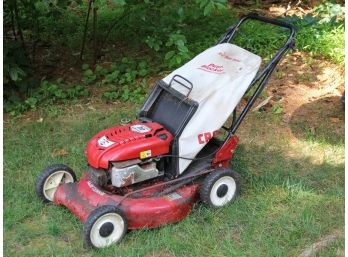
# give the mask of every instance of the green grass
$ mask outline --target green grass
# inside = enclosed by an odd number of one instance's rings
[[[83,225],[69,211],[62,207],[42,204],[36,196],[34,190],[35,180],[40,171],[48,165],[54,163],[65,163],[72,167],[80,177],[86,165],[83,151],[88,139],[102,129],[118,123],[125,117],[131,118],[135,116],[135,108],[128,109],[122,107],[109,111],[81,111],[77,108],[54,119],[43,113],[43,122],[31,121],[22,122],[11,120],[4,125],[4,256],[197,256],[296,256],[309,245],[326,235],[337,229],[342,230],[344,225],[344,135],[339,133],[333,133],[334,141],[323,140],[328,135],[322,133],[313,138],[299,137],[294,142],[282,134],[287,125],[282,123],[278,115],[270,113],[252,113],[241,128],[241,143],[235,155],[232,166],[243,176],[241,197],[233,204],[218,210],[208,209],[198,204],[187,218],[177,224],[151,230],[141,230],[129,232],[120,244],[98,251],[90,251],[83,248],[81,234]],[[321,251],[317,256],[337,256],[337,250],[343,248],[343,241],[339,240],[329,247]],[[55,158],[51,155],[56,149],[63,149],[69,154]],[[293,125],[299,131],[305,132],[305,126],[301,123]]]

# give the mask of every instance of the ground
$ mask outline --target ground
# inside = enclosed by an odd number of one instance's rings
[[[86,165],[83,151],[88,139],[100,130],[121,122],[123,118],[131,119],[135,117],[138,106],[121,103],[105,104],[94,98],[82,101],[74,105],[57,106],[44,110],[28,113],[17,119],[8,118],[4,122],[4,256],[11,256],[126,256],[157,256],[299,256],[305,249],[328,235],[342,233],[344,224],[344,113],[340,99],[343,89],[343,69],[320,58],[296,51],[287,56],[277,68],[266,90],[257,104],[271,96],[270,101],[259,109],[249,114],[237,133],[241,140],[232,163],[234,169],[240,173],[243,180],[241,196],[235,203],[218,210],[212,210],[197,204],[190,215],[180,223],[152,230],[142,230],[129,232],[121,243],[97,252],[83,248],[81,233],[83,225],[71,213],[62,207],[42,204],[36,196],[34,190],[36,177],[43,168],[52,163],[65,163],[72,167],[80,177]],[[344,239],[340,236],[336,241],[318,251],[315,256],[344,256]]]

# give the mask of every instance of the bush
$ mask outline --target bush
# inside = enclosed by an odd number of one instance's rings
[[[237,21],[236,9],[226,9],[227,1],[223,0],[167,1],[138,1],[130,0],[96,1],[98,18],[96,35],[98,39],[98,55],[113,63],[107,67],[100,64],[95,66],[83,65],[81,81],[74,83],[49,82],[42,79],[38,70],[50,61],[50,56],[76,61],[79,53],[88,3],[77,1],[53,1],[31,0],[27,2],[12,0],[4,2],[4,29],[5,33],[4,58],[4,102],[5,112],[17,114],[29,109],[34,109],[38,106],[53,103],[57,103],[87,95],[90,87],[108,87],[101,97],[107,101],[125,101],[140,102],[146,88],[143,78],[152,74],[175,69],[205,49],[215,44],[228,27]],[[342,5],[326,2],[314,8],[312,13],[302,17],[295,16],[283,18],[298,28],[295,40],[297,49],[322,56],[342,66],[344,62],[344,18]],[[267,61],[283,43],[287,32],[273,26],[250,21],[238,32],[235,43],[263,57]],[[91,63],[92,35],[92,18],[88,24],[85,62]],[[40,53],[41,48],[45,49],[46,56]],[[103,54],[104,49],[113,50]],[[39,55],[36,59],[35,54]]]

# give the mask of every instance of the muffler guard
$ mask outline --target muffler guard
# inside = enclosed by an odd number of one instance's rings
[[[65,206],[79,219],[84,222],[92,211],[96,208],[102,205],[117,205],[123,210],[127,217],[129,229],[150,228],[154,228],[165,224],[178,222],[189,214],[193,205],[198,199],[198,185],[196,184],[182,187],[167,195],[159,197],[154,197],[126,198],[122,196],[105,192],[96,185],[88,178],[88,174],[84,173],[79,182],[63,184],[56,191],[53,203]]]

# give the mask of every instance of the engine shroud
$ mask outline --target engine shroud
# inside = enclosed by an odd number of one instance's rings
[[[101,168],[108,169],[110,162],[116,162],[134,159],[144,159],[170,153],[170,144],[173,138],[170,132],[166,130],[163,126],[155,122],[146,122],[136,121],[132,123],[124,126],[115,126],[104,130],[95,135],[88,143],[85,153],[89,165],[97,169]]]

